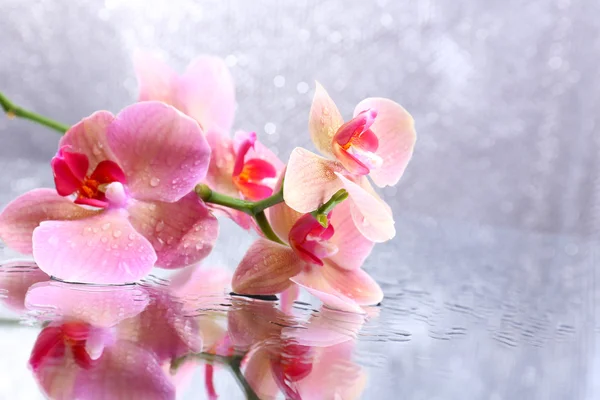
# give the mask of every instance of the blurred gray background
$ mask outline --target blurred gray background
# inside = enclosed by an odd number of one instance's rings
[[[361,336],[356,360],[369,369],[370,381],[363,398],[446,399],[600,399],[596,271],[600,217],[600,139],[597,126],[600,107],[600,3],[596,0],[377,0],[369,1],[347,0],[57,1],[0,0],[0,90],[18,104],[70,124],[100,108],[116,112],[138,98],[130,54],[137,48],[157,51],[180,72],[200,52],[224,56],[236,81],[238,106],[235,127],[254,131],[285,160],[294,146],[312,147],[306,126],[315,78],[326,87],[346,117],[357,102],[368,96],[386,96],[404,105],[416,119],[418,140],[414,158],[399,186],[382,191],[395,212],[398,234],[393,241],[377,247],[365,267],[382,285],[387,296],[378,319],[371,321]],[[52,185],[49,161],[55,152],[58,135],[31,122],[0,117],[0,201],[2,205],[30,188]],[[225,221],[222,238],[208,263],[235,265],[252,239]],[[0,392],[9,393],[15,386],[3,377]],[[4,259],[14,255],[4,249]]]

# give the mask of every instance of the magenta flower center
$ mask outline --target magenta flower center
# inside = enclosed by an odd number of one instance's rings
[[[334,228],[330,222],[326,229],[317,221],[315,217],[310,214],[306,214],[296,221],[289,234],[289,243],[293,250],[305,261],[312,264],[323,265],[323,259],[338,252],[338,247],[328,241],[334,235]],[[329,220],[331,214],[329,214],[328,219]]]
[[[90,326],[82,322],[69,322],[58,326],[49,326],[43,329],[38,336],[30,357],[29,363],[32,369],[35,370],[45,363],[62,359],[65,355],[66,350],[70,349],[72,357],[78,366],[88,370],[92,365],[93,361],[86,349],[86,342],[90,333]]]
[[[354,118],[340,127],[334,136],[332,148],[334,153],[338,159],[347,170],[354,174],[361,175],[366,175],[373,169],[379,168],[382,163],[382,159],[376,153],[379,146],[378,138],[370,128],[377,116],[377,111],[370,109],[360,113]]]
[[[68,151],[68,148],[63,147],[51,161],[57,193],[62,196],[76,195],[75,203],[88,205],[103,208],[108,206],[108,201],[105,194],[107,186],[111,183],[115,182],[126,183],[126,178],[124,173],[117,163],[110,160],[101,161],[90,174],[88,174],[89,164],[89,159],[85,154],[72,152]]]
[[[241,144],[237,153],[233,173],[233,182],[245,198],[251,200],[259,200],[270,196],[273,191],[270,187],[266,185],[266,179],[271,178],[275,178],[277,174],[276,168],[266,160],[258,158],[253,158],[246,160],[247,152],[254,147],[257,138],[254,132]]]

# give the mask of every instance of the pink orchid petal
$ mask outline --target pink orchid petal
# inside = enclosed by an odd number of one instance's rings
[[[156,255],[150,243],[134,229],[128,220],[125,210],[114,209],[105,211],[98,215],[75,221],[44,221],[33,232],[33,255],[40,268],[48,274],[64,281],[101,284],[118,284],[134,282],[148,274],[156,259]]]
[[[247,152],[245,158],[246,160],[255,159],[260,159],[265,161],[272,165],[277,172],[277,177],[281,173],[285,165],[272,151],[259,140],[256,140],[251,148]],[[234,149],[238,150],[240,145],[251,136],[253,132],[237,131],[233,140]]]
[[[251,299],[242,297],[234,296],[231,301],[232,305],[227,314],[227,323],[229,335],[233,346],[238,350],[246,351],[251,347],[263,341],[271,341],[279,337],[283,326],[291,326],[295,324],[294,319],[278,309],[276,302]]]
[[[39,282],[49,281],[50,277],[38,268],[34,261],[15,261],[8,263],[3,263],[0,269],[0,290],[2,303],[17,311],[21,311],[25,310],[25,297],[30,287]]]
[[[333,290],[352,300],[359,305],[375,305],[381,302],[383,298],[383,293],[380,287],[372,277],[362,269],[356,269],[351,271],[339,268],[334,265],[327,265],[322,268],[322,276]]]
[[[276,399],[279,392],[279,388],[273,376],[271,366],[271,359],[272,355],[270,351],[262,346],[247,355],[247,363],[244,371],[244,375],[247,381],[258,396],[261,399],[269,400]]]
[[[81,153],[87,156],[89,162],[88,171],[93,171],[100,162],[106,160],[117,161],[113,152],[108,144],[106,135],[108,128],[115,118],[109,111],[97,111],[90,116],[83,119],[78,123],[69,129],[59,142],[59,148],[66,148],[68,152]]]
[[[294,302],[296,301],[299,295],[299,288],[297,285],[293,284],[281,293],[280,298],[280,302],[281,310],[287,313],[291,313]]]
[[[132,226],[152,244],[157,256],[156,266],[169,269],[181,268],[200,261],[210,253],[218,236],[218,222],[203,202],[199,199],[195,193],[191,193],[173,203],[132,201],[128,209]]]
[[[139,200],[147,200],[173,202],[178,200],[191,191],[197,183],[205,178],[210,156],[210,149],[197,122],[179,112],[174,108],[158,102],[142,102],[127,107],[120,112],[108,129],[107,138],[127,178],[127,186],[132,196]]]
[[[247,159],[243,167],[242,173],[245,173],[251,181],[261,180],[267,178],[273,178],[277,176],[277,171],[274,166],[265,160],[261,159]]]
[[[52,158],[51,163],[56,189],[61,196],[67,196],[78,190],[87,174],[89,165],[89,161],[86,155],[79,153],[73,153],[61,148],[56,156]]]
[[[249,182],[240,182],[238,186],[243,197],[252,201],[256,201],[264,199],[272,195],[273,191],[270,187],[260,184]]]
[[[313,313],[311,317],[304,326],[305,329],[298,329],[295,327],[288,327],[283,329],[282,336],[285,340],[290,340],[300,345],[315,347],[327,347],[354,340],[367,319],[365,314],[360,314],[331,309],[323,306],[318,313]]]
[[[160,362],[164,362],[187,354],[202,351],[203,341],[200,331],[199,323],[194,316],[184,315],[184,305],[178,298],[174,297],[165,288],[155,287],[146,288],[151,296],[151,302],[142,313],[133,318],[124,321],[118,325],[118,337],[134,341],[139,345],[154,353]]]
[[[79,285],[56,281],[49,281],[36,284],[30,288],[25,299],[25,305],[27,309],[46,314],[54,319],[76,320],[86,322],[97,327],[111,327],[128,318],[134,317],[143,311],[149,303],[149,296],[144,290],[136,286],[101,286],[87,285],[83,288]],[[43,315],[39,315],[39,319],[47,318]]]
[[[65,348],[63,334],[60,326],[49,325],[40,332],[32,349],[28,364],[35,371],[48,360],[54,358],[61,358],[64,356]]]
[[[301,272],[301,273],[290,279],[292,281],[303,288],[323,302],[327,306],[339,310],[358,313],[365,313],[354,300],[344,295],[337,290],[333,288],[325,278],[321,270],[327,267],[316,267]]]
[[[215,131],[208,131],[206,134],[207,141],[211,149],[211,158],[206,178],[206,182],[211,189],[230,196],[238,197],[238,190],[232,180],[235,161],[235,154],[233,146],[233,141],[219,132]]]
[[[313,142],[319,151],[324,155],[330,156],[333,155],[332,150],[332,144],[333,138],[337,130],[343,123],[343,119],[336,105],[322,86],[317,81],[315,93],[312,104],[309,117],[309,131]]]
[[[74,220],[96,215],[99,211],[89,210],[76,205],[69,199],[59,196],[55,190],[49,189],[35,189],[20,196],[8,204],[0,215],[0,237],[8,247],[25,254],[32,254],[32,237],[34,229],[43,221],[52,220]]]
[[[251,246],[248,250],[235,271],[232,282],[232,286],[234,291],[239,294],[266,295],[274,294],[282,292],[290,286],[289,278],[299,273],[304,263],[300,259],[291,248],[271,241],[263,238],[259,238]]]
[[[302,148],[297,147],[292,151],[285,174],[284,199],[287,204],[293,209],[302,213],[306,213],[314,211],[321,205],[330,199],[337,190],[341,189],[343,185],[335,173],[344,170],[339,163],[323,158]]]
[[[173,105],[175,100],[174,95],[176,85],[178,77],[174,70],[169,67],[164,61],[150,53],[138,50],[134,53],[133,58],[134,68],[137,76],[139,88],[139,101],[151,101],[149,100],[161,101]]]
[[[290,230],[291,230],[295,223],[303,214],[296,211],[289,207],[285,202],[281,202],[267,209],[266,211],[268,219],[274,231],[281,240],[287,242]],[[274,191],[278,192],[283,184],[283,179],[286,171],[283,171],[274,187]]]
[[[341,174],[335,173],[342,183],[344,188],[348,191],[349,197],[347,201],[351,201],[351,214],[357,229],[368,239],[377,243],[389,240],[396,234],[392,212],[388,205],[380,198],[375,193],[370,186],[366,178],[362,177],[360,185],[351,181]]]
[[[338,251],[333,255],[328,257],[328,260],[333,262],[341,268],[352,270],[360,267],[371,252],[375,243],[367,239],[363,235],[357,228],[351,216],[351,200],[346,200],[335,207],[331,214],[330,222],[336,231],[329,241],[329,242],[337,247]]]
[[[367,383],[367,375],[363,368],[352,361],[352,351],[355,346],[354,341],[349,341],[332,346],[320,348],[316,348],[314,359],[319,361],[314,363],[312,372],[308,377],[298,382],[297,386],[300,396],[304,399],[330,399],[337,398],[347,400],[353,400],[361,398]]]
[[[102,160],[96,167],[90,176],[90,179],[97,181],[101,184],[105,184],[109,183],[118,182],[125,184],[126,182],[126,178],[125,174],[118,164],[113,161],[109,160]]]
[[[179,77],[177,91],[177,107],[200,123],[204,130],[218,129],[229,132],[233,123],[235,108],[235,89],[233,79],[224,61],[218,57],[203,55],[191,62],[183,75]]]
[[[209,268],[199,265],[195,265],[179,271],[170,278],[169,290],[182,300],[184,307],[184,312],[192,313],[199,309],[206,309],[214,307],[214,304],[218,304],[227,302],[228,295],[231,291],[230,287],[231,283],[232,273],[223,268]],[[207,330],[212,331],[208,321],[200,327],[203,331]],[[207,337],[203,334],[206,346]]]
[[[376,154],[382,158],[383,162],[380,168],[371,171],[370,175],[376,185],[380,187],[397,184],[411,158],[416,140],[413,117],[401,106],[390,100],[382,98],[371,98],[361,101],[356,107],[354,112],[355,116],[366,109],[376,109],[378,114],[371,128],[379,140],[379,144]]]
[[[73,386],[73,398],[82,399],[133,399],[166,400],[175,399],[175,389],[172,383],[153,354],[131,342],[123,340],[104,350],[102,357],[91,369],[80,371],[76,376]]]

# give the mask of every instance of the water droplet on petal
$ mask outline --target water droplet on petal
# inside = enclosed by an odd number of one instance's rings
[[[160,183],[160,179],[156,177],[152,177],[150,180],[150,186],[155,187],[157,187]]]
[[[130,233],[128,236],[128,237],[130,240],[134,240],[136,236],[134,233]]]
[[[197,243],[195,246],[196,250],[202,250],[204,248],[204,244],[202,243]]]
[[[111,224],[109,223],[104,223],[106,224],[102,225],[102,230],[108,230],[110,228]]]
[[[113,237],[117,238],[121,236],[122,232],[120,230],[116,230],[114,231],[113,232]]]
[[[165,224],[164,225],[164,221],[159,221],[155,227],[155,231],[157,232],[161,232],[164,228]]]
[[[108,240],[108,238],[103,236],[101,239],[101,241],[102,243],[106,243]]]

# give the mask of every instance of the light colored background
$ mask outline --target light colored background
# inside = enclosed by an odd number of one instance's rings
[[[381,282],[387,296],[379,319],[366,327],[356,359],[369,367],[371,380],[364,398],[445,399],[579,399],[600,397],[596,282],[598,229],[600,225],[600,137],[598,133],[600,102],[600,22],[600,3],[595,0],[446,0],[146,1],[36,1],[0,0],[0,89],[18,103],[69,124],[101,108],[116,111],[136,100],[137,92],[130,56],[135,48],[157,50],[180,71],[196,55],[204,52],[224,56],[236,80],[238,105],[235,127],[255,131],[285,159],[294,146],[311,147],[307,131],[307,117],[315,78],[327,88],[346,117],[358,101],[367,96],[387,96],[404,105],[415,116],[419,138],[414,158],[399,186],[382,191],[397,216],[398,238],[377,248],[365,267]],[[53,186],[48,161],[56,150],[57,135],[30,122],[0,118],[0,204],[34,187]],[[218,248],[209,262],[234,266],[252,239],[226,223]],[[8,394],[8,377],[2,374],[0,390]],[[405,333],[411,333],[407,342],[395,341]]]

